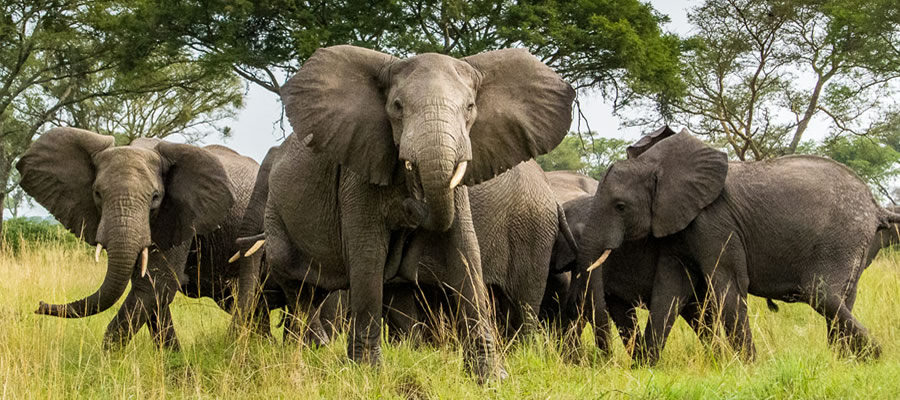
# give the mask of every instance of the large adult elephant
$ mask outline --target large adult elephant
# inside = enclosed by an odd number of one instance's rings
[[[146,323],[153,338],[161,346],[179,349],[169,307],[178,289],[191,297],[210,296],[225,309],[230,308],[230,282],[237,274],[236,269],[227,269],[227,259],[236,249],[233,244],[258,166],[256,162],[223,146],[213,145],[202,148],[152,139],[140,139],[127,146],[115,146],[113,137],[73,128],[55,128],[41,135],[17,163],[23,189],[55,216],[69,230],[97,248],[97,259],[103,247],[109,255],[107,272],[100,289],[85,298],[66,304],[40,304],[37,313],[69,318],[87,317],[108,309],[121,297],[130,279],[132,287],[118,313],[107,327],[104,343],[108,345],[124,345]]]
[[[471,187],[469,193],[473,225],[481,253],[484,281],[490,291],[499,330],[509,338],[522,330],[529,331],[533,328],[544,292],[551,253],[557,237],[562,237],[567,246],[576,246],[561,206],[555,198],[548,181],[539,165],[532,160],[515,167],[493,179]],[[454,309],[449,303],[450,295],[439,286],[423,283],[437,281],[437,277],[423,277],[445,268],[448,263],[442,250],[443,234],[418,229],[407,237],[400,270],[417,271],[418,281],[409,281],[401,277],[390,280],[384,294],[385,319],[399,338],[408,335],[419,337],[422,333],[420,327],[433,328],[433,318],[451,318],[445,313]],[[326,326],[339,325],[340,316],[333,311],[338,305],[327,301],[322,323]]]
[[[851,313],[855,301],[858,279],[870,261],[869,249],[876,232],[900,221],[900,217],[878,206],[867,186],[849,168],[828,159],[814,156],[790,156],[756,163],[728,162],[725,154],[710,147],[684,131],[659,130],[657,135],[643,138],[630,159],[613,164],[594,197],[590,216],[596,234],[581,243],[578,264],[599,266],[611,250],[620,249],[626,242],[650,238],[660,241],[660,252],[653,280],[649,319],[640,354],[646,362],[655,363],[673,322],[693,293],[692,284],[684,277],[685,266],[709,283],[710,304],[721,318],[733,346],[749,359],[754,353],[747,313],[747,293],[788,302],[806,301],[827,319],[829,342],[863,356],[879,356],[880,348]]]
[[[570,124],[574,90],[554,72],[523,49],[498,50],[460,59],[437,54],[424,54],[403,60],[375,51],[349,46],[320,48],[282,88],[282,96],[294,133],[285,140],[282,157],[272,167],[265,221],[267,261],[271,270],[289,271],[292,276],[323,290],[350,289],[351,329],[347,355],[356,362],[379,363],[383,282],[399,274],[416,281],[416,273],[399,270],[405,238],[413,228],[400,222],[404,214],[414,215],[420,229],[438,233],[448,265],[432,276],[458,293],[463,316],[462,337],[468,339],[466,360],[480,379],[503,376],[486,315],[481,256],[473,226],[467,186],[483,182],[527,159],[549,151],[562,140]],[[313,262],[293,263],[303,254]]]

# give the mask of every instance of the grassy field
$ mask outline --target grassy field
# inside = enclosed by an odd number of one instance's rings
[[[732,356],[702,346],[683,321],[678,323],[658,367],[633,369],[620,343],[611,358],[601,358],[594,352],[574,363],[561,356],[558,346],[542,334],[504,347],[504,359],[511,378],[503,382],[480,386],[464,372],[461,353],[456,347],[424,348],[386,344],[381,368],[360,367],[345,360],[345,337],[317,350],[252,339],[235,344],[225,336],[229,317],[208,300],[198,301],[179,295],[173,305],[175,323],[185,350],[179,353],[156,351],[144,329],[125,350],[105,353],[101,348],[102,334],[115,309],[87,319],[69,320],[33,315],[39,300],[62,302],[93,292],[102,279],[106,263],[95,264],[88,249],[70,246],[46,246],[0,253],[0,392],[3,398],[345,398],[508,398],[512,399],[659,398],[896,398],[900,393],[900,255],[882,255],[863,276],[855,313],[885,348],[881,360],[865,363],[836,357],[826,345],[824,320],[807,305],[782,305],[779,314],[768,311],[760,299],[751,300],[751,321],[759,358],[753,363],[744,363]]]

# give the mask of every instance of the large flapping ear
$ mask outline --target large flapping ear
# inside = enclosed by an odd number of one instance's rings
[[[694,220],[701,210],[718,198],[724,187],[728,169],[727,155],[707,145],[684,130],[658,142],[640,155],[640,159],[648,160],[655,165],[656,188],[652,200],[652,229],[654,237],[663,237],[684,229]]]
[[[93,198],[93,185],[96,171],[92,159],[93,155],[114,146],[114,138],[75,128],[54,128],[40,136],[23,155],[16,165],[21,175],[21,187],[51,213],[70,231],[91,244],[96,244],[97,227],[101,216]]]
[[[390,183],[395,175],[399,156],[392,135],[392,129],[386,110],[386,97],[383,79],[386,74],[386,68],[398,59],[389,55],[360,47],[343,45],[318,49],[304,64],[299,71],[282,87],[281,94],[288,118],[295,133],[303,137],[313,135],[309,145],[317,151],[329,154],[332,159],[374,184],[385,185]]]
[[[156,148],[163,161],[165,193],[157,215],[152,224],[151,231],[153,242],[162,249],[168,249],[188,240],[195,234],[204,234],[213,230],[225,219],[234,203],[234,198],[227,173],[218,158],[210,151],[194,146],[160,141]]]
[[[487,180],[524,161],[550,151],[557,146],[567,133],[571,124],[574,89],[549,67],[538,60],[525,49],[503,49],[463,58],[481,74],[481,82],[476,95],[477,116],[470,132],[472,157],[465,180],[465,184],[472,185]]]
[[[675,134],[676,132],[667,125],[649,134],[642,137],[636,142],[626,148],[627,159],[635,158],[652,147],[658,142]],[[684,129],[681,132],[686,133]]]

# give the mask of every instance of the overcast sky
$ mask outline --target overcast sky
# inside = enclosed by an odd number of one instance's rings
[[[214,134],[203,140],[202,144],[224,144],[240,153],[261,161],[268,149],[280,142],[285,134],[291,131],[286,118],[284,122],[284,132],[278,124],[281,114],[281,105],[275,94],[251,84],[247,88],[247,94],[244,100],[244,107],[233,120],[223,124],[232,127],[233,135],[229,138],[222,138]],[[611,105],[603,101],[597,93],[580,93],[579,98],[584,115],[590,128],[601,136],[633,140],[640,136],[640,131],[635,129],[623,129],[618,118],[612,115]],[[690,29],[686,14],[688,8],[697,5],[699,0],[650,0],[654,8],[670,17],[671,21],[663,29],[683,35],[689,33]],[[25,210],[21,213],[26,216],[47,216],[48,212],[36,204],[34,208]],[[578,121],[574,120],[572,130],[576,130]],[[585,130],[583,122],[581,129]]]

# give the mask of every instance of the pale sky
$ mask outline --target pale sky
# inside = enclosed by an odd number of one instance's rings
[[[249,156],[260,162],[269,148],[281,142],[284,134],[292,132],[286,117],[284,121],[284,131],[277,125],[281,114],[281,105],[276,95],[263,89],[251,84],[244,100],[245,105],[233,121],[226,121],[222,124],[232,127],[233,135],[229,138],[222,138],[216,135],[211,135],[202,141],[202,144],[223,144],[242,154]],[[605,102],[595,93],[579,93],[579,99],[582,105],[582,110],[590,128],[600,136],[632,140],[638,139],[641,132],[635,128],[623,129],[618,118],[612,115],[611,104]],[[669,16],[671,20],[663,29],[682,35],[689,34],[690,28],[687,19],[687,8],[698,5],[700,0],[651,0],[650,2],[656,10]],[[34,208],[24,210],[21,214],[25,216],[47,216],[48,212],[36,203]],[[578,121],[574,120],[571,130],[577,130]],[[8,211],[4,216],[9,217]],[[172,138],[174,142],[179,138]]]

